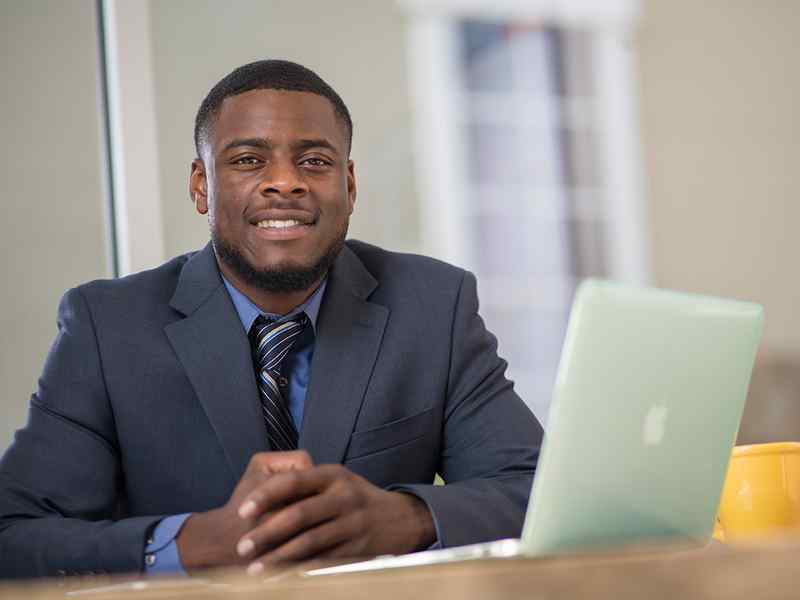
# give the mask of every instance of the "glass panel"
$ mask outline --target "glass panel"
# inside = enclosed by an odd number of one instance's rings
[[[542,416],[549,401],[576,281],[587,275],[606,274],[606,226],[597,152],[598,148],[590,33],[528,24],[508,23],[504,24],[469,21],[461,26],[465,112],[468,144],[467,186],[470,191],[466,227],[479,280],[483,310],[488,326],[498,335],[501,353],[509,359],[511,376],[518,378],[520,395]]]
[[[511,86],[512,77],[510,48],[507,43],[508,29],[504,24],[470,21],[462,22],[462,29],[463,51],[462,55],[466,85],[469,90],[476,91],[508,90]]]
[[[468,134],[471,164],[469,166],[468,175],[471,183],[505,183],[524,182],[527,177],[525,166],[513,158],[519,154],[518,139],[518,133],[512,126],[478,123],[472,123],[468,128]]]
[[[521,372],[530,371],[543,371],[555,374],[563,338],[566,332],[566,315],[562,312],[538,311],[535,318],[531,318],[531,310],[525,307],[515,307],[510,309],[484,310],[487,323],[498,336],[500,355],[506,357],[515,357],[513,370]]]
[[[594,79],[595,73],[592,67],[592,33],[584,30],[563,30],[562,35],[563,43],[563,50],[565,93],[572,97],[590,97],[594,95],[596,86]]]
[[[579,188],[590,188],[598,186],[600,182],[599,167],[597,160],[595,133],[587,128],[571,128],[562,130],[562,140],[569,158],[565,163],[565,171],[566,181],[569,186]]]
[[[578,278],[582,278],[591,276],[604,277],[608,275],[607,270],[605,239],[605,220],[599,219],[571,219],[568,225],[573,246],[573,252],[574,260],[572,268],[573,275]]]
[[[560,95],[559,79],[557,69],[559,48],[557,42],[557,36],[554,30],[527,26],[511,26],[510,30],[509,43],[509,51],[514,58],[515,74],[515,89],[530,93],[553,95]]]
[[[476,270],[491,277],[512,275],[522,279],[533,276],[561,277],[570,273],[568,229],[563,221],[544,220],[511,213],[507,215],[486,215],[472,219],[474,245],[478,249]]]

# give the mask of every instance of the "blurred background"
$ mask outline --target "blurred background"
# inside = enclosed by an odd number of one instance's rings
[[[352,112],[359,195],[350,234],[393,250],[430,254],[473,270],[478,276],[482,315],[497,337],[520,394],[544,422],[575,283],[592,275],[760,302],[766,306],[766,324],[739,442],[800,439],[800,280],[797,275],[800,167],[800,73],[797,69],[800,3],[789,0],[341,0],[234,0],[0,0],[0,132],[0,209],[4,223],[0,244],[0,453],[25,420],[27,403],[56,332],[56,307],[64,290],[91,279],[116,276],[158,265],[174,255],[203,247],[208,237],[206,220],[195,213],[187,192],[194,112],[211,86],[238,65],[260,58],[287,58],[313,68],[339,92]]]

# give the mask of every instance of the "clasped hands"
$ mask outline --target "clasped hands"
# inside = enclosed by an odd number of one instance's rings
[[[195,513],[187,519],[176,540],[182,565],[188,571],[230,565],[247,565],[248,574],[258,574],[267,567],[289,562],[320,558],[368,557],[383,554],[398,554],[426,548],[435,541],[435,531],[431,515],[425,503],[411,494],[382,490],[340,465],[314,466],[307,452],[301,450],[290,452],[265,452],[254,455],[228,502],[220,508],[203,513]]]

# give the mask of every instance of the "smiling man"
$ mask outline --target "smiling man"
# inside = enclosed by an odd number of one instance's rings
[[[353,163],[349,158],[351,123],[343,104],[339,117],[328,98],[306,91],[256,89],[226,98],[215,116],[208,108],[215,95],[205,102],[198,117],[196,136],[199,158],[193,161],[189,189],[200,213],[208,213],[213,244],[223,275],[249,296],[262,295],[259,299],[272,312],[283,314],[301,303],[319,284],[343,246],[356,195]]]
[[[283,561],[397,553],[519,536],[543,430],[504,376],[505,366],[479,316],[474,276],[465,271],[425,257],[394,253],[345,238],[356,199],[356,175],[350,152],[352,124],[348,110],[336,92],[310,70],[291,62],[270,60],[242,66],[217,83],[200,106],[195,125],[196,156],[188,185],[196,210],[208,218],[212,242],[201,251],[178,257],[158,268],[118,280],[92,282],[66,292],[59,309],[59,331],[30,405],[29,418],[0,462],[0,575],[10,577],[127,571],[176,572],[238,564],[254,574]],[[448,484],[432,485],[437,472]]]

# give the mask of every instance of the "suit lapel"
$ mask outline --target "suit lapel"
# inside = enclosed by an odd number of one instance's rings
[[[351,249],[345,245],[331,271],[317,323],[315,345],[311,378],[305,401],[303,425],[300,434],[299,446],[309,452],[315,464],[341,462],[345,454],[377,356],[389,312],[386,307],[365,300],[378,284]]]
[[[167,325],[165,331],[225,452],[231,467],[234,481],[238,481],[253,454],[267,449],[265,425],[260,410],[249,343],[237,313],[220,277],[211,244],[188,260],[182,271],[171,305],[187,317]]]

